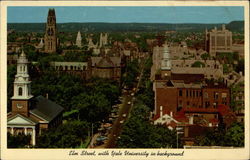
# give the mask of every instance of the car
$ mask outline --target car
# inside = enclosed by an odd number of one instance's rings
[[[125,118],[126,116],[126,114],[124,114],[121,116]]]
[[[122,120],[121,119],[120,124],[123,124],[124,122],[124,120]]]
[[[100,136],[95,139],[98,141],[103,141],[108,139],[108,137],[104,136]]]
[[[130,105],[132,103],[130,101],[126,104]]]

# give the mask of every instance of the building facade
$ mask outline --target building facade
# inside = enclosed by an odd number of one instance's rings
[[[57,34],[56,21],[56,17],[55,10],[53,9],[49,9],[48,14],[46,26],[44,41],[45,41],[45,52],[48,53],[55,53],[57,50]]]
[[[101,57],[91,57],[89,65],[90,63],[91,67],[91,77],[97,77],[111,79],[116,80],[119,82],[120,82],[121,74],[121,57],[110,57],[106,55],[105,55]]]
[[[222,24],[222,29],[220,30],[215,27],[215,28],[210,31],[205,30],[205,48],[207,52],[214,56],[217,54],[215,53],[226,52],[232,52],[232,32],[226,29],[224,24],[223,26]]]

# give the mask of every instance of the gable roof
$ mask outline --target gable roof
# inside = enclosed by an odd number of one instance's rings
[[[119,67],[121,63],[121,57],[110,57],[104,56],[106,57],[91,57],[92,68],[93,67],[97,65],[99,67],[114,67],[118,66]]]
[[[50,100],[47,99],[42,96],[39,96],[35,98],[34,99],[36,103],[35,102],[36,107],[29,112],[33,114],[36,116],[45,120],[49,122],[52,120],[63,111],[63,108],[59,105],[55,103]]]
[[[9,118],[8,119],[7,125],[36,125],[37,123],[36,121],[26,117],[20,114],[17,114]]]

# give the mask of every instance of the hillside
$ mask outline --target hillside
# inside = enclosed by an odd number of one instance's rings
[[[181,31],[202,31],[206,29],[210,29],[216,27],[220,28],[221,24],[196,24],[192,23],[188,24],[179,24],[159,23],[58,23],[57,25],[58,31],[63,32],[76,32],[80,30],[80,31],[87,32],[124,32],[129,31],[142,32],[140,31],[149,32],[154,32],[170,30]],[[44,32],[45,28],[45,23],[8,23],[8,30],[12,29],[16,31],[27,32]],[[233,21],[226,25],[226,27],[232,31],[243,31],[244,27],[244,21]]]

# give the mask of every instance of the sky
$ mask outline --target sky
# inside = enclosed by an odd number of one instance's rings
[[[96,6],[56,7],[52,6],[48,7],[39,7],[41,6],[33,7],[12,7],[8,7],[7,13],[7,17],[8,23],[43,23],[47,21],[48,8],[55,8],[56,14],[57,23],[78,22],[98,22],[121,23],[128,23],[132,22],[143,23],[228,23],[235,20],[244,20],[244,8],[239,6],[194,6],[179,6],[175,7],[171,6],[145,7],[142,6],[138,7],[132,6],[134,7],[102,6]]]

